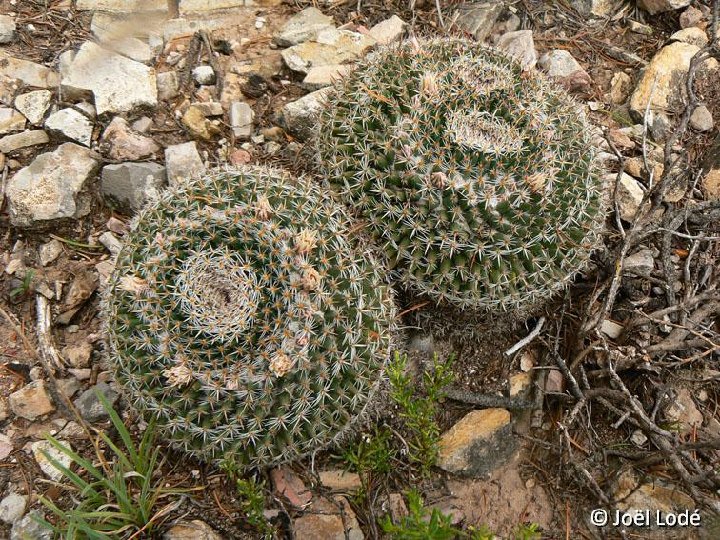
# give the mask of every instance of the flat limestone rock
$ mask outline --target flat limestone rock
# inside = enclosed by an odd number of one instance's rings
[[[10,79],[16,79],[21,81],[27,86],[44,89],[56,87],[59,83],[60,79],[57,72],[43,65],[22,59],[12,57],[0,51],[0,75]]]
[[[167,0],[77,0],[76,8],[79,10],[97,10],[113,12],[125,12],[156,11],[161,11],[165,12],[169,9]]]

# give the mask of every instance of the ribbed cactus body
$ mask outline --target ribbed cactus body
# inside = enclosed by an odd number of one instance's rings
[[[255,168],[213,173],[164,195],[141,213],[118,259],[104,303],[110,354],[120,382],[127,388],[132,404],[155,419],[176,445],[205,460],[216,460],[231,455],[236,463],[259,466],[295,459],[328,444],[355,420],[371,399],[387,359],[394,312],[392,300],[380,268],[350,231],[348,214],[316,186],[304,180],[293,180],[277,170]]]
[[[374,53],[337,84],[321,117],[317,146],[321,170],[348,205],[356,210],[389,259],[397,278],[410,288],[462,307],[518,310],[560,289],[589,259],[603,221],[602,187],[590,141],[590,129],[579,106],[539,74],[523,72],[518,64],[499,53],[476,43],[453,39],[404,44]]]

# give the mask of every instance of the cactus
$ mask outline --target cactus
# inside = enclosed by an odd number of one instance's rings
[[[111,275],[104,305],[109,350],[118,381],[127,389],[131,401],[144,415],[158,419],[158,425],[176,446],[203,460],[219,462],[231,455],[234,463],[245,466],[264,466],[297,459],[334,441],[364,412],[379,383],[389,352],[394,310],[390,290],[377,263],[348,228],[349,219],[344,209],[306,179],[292,179],[274,169],[249,168],[214,172],[164,194],[140,213]]]
[[[396,279],[409,289],[461,308],[516,312],[532,307],[562,287],[585,265],[600,236],[604,214],[603,189],[590,138],[590,127],[579,106],[538,72],[524,72],[517,62],[492,49],[461,39],[439,39],[420,43],[413,41],[375,52],[335,86],[320,117],[316,146],[320,168],[344,202],[355,209],[386,256]]]

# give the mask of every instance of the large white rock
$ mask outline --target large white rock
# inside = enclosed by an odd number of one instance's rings
[[[394,14],[393,16],[374,25],[369,31],[370,36],[374,38],[379,44],[385,45],[391,43],[400,39],[405,31],[407,25],[401,18]]]
[[[52,88],[57,86],[60,80],[57,72],[43,65],[10,56],[0,50],[0,79],[3,76],[9,79],[17,79],[23,82],[27,86],[39,88]]]
[[[519,61],[525,70],[530,70],[537,64],[537,53],[534,44],[533,35],[531,30],[517,30],[519,31],[508,32],[502,35],[496,44],[497,48],[514,57]]]
[[[63,472],[47,458],[51,458],[59,464],[67,468],[69,468],[73,461],[71,457],[57,449],[48,441],[43,441],[32,442],[31,448],[36,461],[43,472],[50,478],[55,481],[60,481],[63,477]],[[59,440],[58,442],[71,449],[70,444],[65,441]]]
[[[0,44],[5,44],[10,43],[15,39],[16,24],[14,19],[8,15],[0,15]]]
[[[206,169],[200,156],[195,142],[188,142],[182,144],[174,145],[167,147],[165,151],[166,169],[168,182],[172,186],[176,186],[184,181],[202,173]]]
[[[25,130],[26,117],[22,114],[13,109],[9,108],[0,107],[0,134],[3,134]]]
[[[211,10],[242,7],[247,4],[245,0],[180,0],[179,6],[180,14],[183,15],[192,12],[213,11]]]
[[[274,38],[275,43],[283,47],[292,46],[315,38],[320,31],[333,26],[333,18],[325,15],[321,11],[314,7],[310,7],[303,10],[292,17],[286,22]]]
[[[16,96],[14,104],[15,108],[25,116],[30,123],[36,125],[41,124],[48,109],[52,98],[52,93],[48,90],[38,90]]]
[[[322,88],[284,106],[282,110],[282,118],[285,125],[290,132],[302,139],[306,139],[311,138],[317,128],[317,118],[324,105],[326,97],[331,90],[330,88]]]
[[[64,218],[78,218],[86,215],[90,212],[89,196],[83,192],[87,181],[98,166],[98,156],[86,148],[72,143],[65,143],[53,152],[41,154],[28,166],[17,172],[9,181],[6,192],[11,223],[16,226],[25,227]]]
[[[306,73],[314,66],[343,64],[357,59],[377,42],[371,36],[345,30],[340,30],[329,28],[319,32],[314,41],[310,41],[295,45],[282,51],[281,55],[286,64],[291,70]]]
[[[637,4],[651,14],[655,14],[678,9],[688,6],[691,2],[691,0],[639,0]]]
[[[93,124],[85,115],[73,109],[69,108],[60,110],[53,114],[46,120],[45,125],[46,129],[54,133],[58,133],[67,138],[86,146],[90,146],[92,138]]]
[[[158,102],[155,70],[151,68],[92,42],[85,42],[70,63],[63,69],[62,87],[70,91],[90,91],[94,94],[97,114],[108,112],[118,113],[129,112],[139,107],[155,107]]]
[[[167,0],[77,0],[76,7],[79,10],[98,10],[114,12],[128,12],[151,11],[161,11],[166,12],[168,8],[168,4]]]

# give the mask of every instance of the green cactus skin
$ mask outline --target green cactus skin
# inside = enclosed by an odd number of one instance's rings
[[[215,172],[167,192],[141,212],[119,257],[103,302],[109,350],[118,381],[127,389],[131,403],[148,417],[154,417],[173,443],[198,458],[217,462],[230,455],[237,464],[248,466],[266,466],[297,459],[329,444],[361,416],[379,384],[389,352],[395,309],[381,268],[348,228],[350,220],[345,210],[313,184],[272,169],[250,168]]]
[[[381,246],[397,280],[406,287],[461,308],[519,312],[558,291],[586,264],[600,237],[604,217],[603,186],[590,141],[591,130],[579,105],[539,73],[523,72],[519,64],[498,52],[459,38],[406,43],[375,52],[334,86],[320,119],[316,145],[320,168],[342,200],[365,220],[368,231]]]

